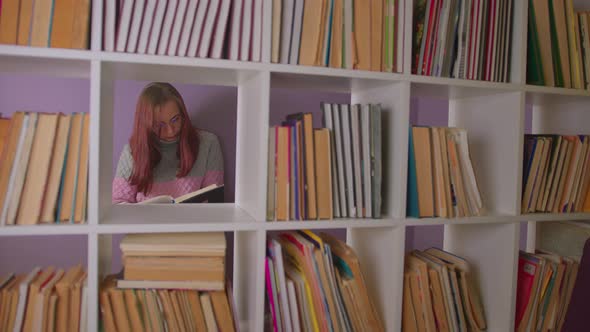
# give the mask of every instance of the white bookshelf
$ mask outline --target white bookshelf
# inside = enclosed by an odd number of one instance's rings
[[[268,232],[299,229],[346,229],[348,243],[353,246],[360,258],[370,292],[388,331],[399,331],[401,327],[403,264],[407,227],[444,225],[444,249],[465,257],[472,263],[481,290],[489,331],[508,331],[513,329],[520,228],[520,222],[528,222],[529,239],[526,247],[533,250],[536,222],[590,219],[589,213],[521,215],[520,210],[525,104],[533,105],[533,133],[590,134],[590,91],[525,85],[527,1],[515,0],[510,83],[499,83],[419,76],[411,74],[409,61],[404,62],[403,73],[385,73],[263,63],[103,52],[100,50],[102,1],[93,1],[92,47],[89,51],[38,48],[0,45],[0,73],[89,79],[91,124],[88,222],[83,225],[48,225],[0,228],[0,237],[32,235],[46,236],[85,235],[88,239],[88,331],[98,331],[98,277],[110,271],[112,236],[118,234],[154,232],[232,232],[234,236],[233,286],[242,330],[262,331],[265,299],[264,276],[265,241]],[[113,142],[114,83],[119,80],[135,80],[230,86],[237,87],[237,110],[235,203],[187,206],[112,206],[111,201]],[[383,131],[383,218],[378,220],[362,219],[338,219],[330,221],[265,222],[267,149],[271,87],[346,92],[351,94],[351,103],[382,103],[383,120],[389,130]],[[411,107],[410,98],[439,98],[448,102],[448,125],[468,128],[471,156],[488,214],[480,217],[451,219],[443,218],[417,219],[405,217],[408,131]],[[405,59],[410,60],[412,23],[405,20]],[[406,18],[412,17],[412,1],[406,1]],[[578,9],[590,9],[581,1],[577,1]]]

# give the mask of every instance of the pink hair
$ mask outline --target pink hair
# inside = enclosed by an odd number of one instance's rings
[[[177,173],[177,177],[183,177],[187,175],[193,166],[197,156],[199,143],[197,131],[191,124],[184,101],[178,91],[169,83],[156,82],[146,86],[141,93],[136,106],[133,132],[130,138],[129,143],[134,164],[129,184],[137,186],[138,192],[149,193],[153,182],[153,171],[161,159],[161,153],[159,149],[159,138],[154,131],[155,123],[155,111],[170,101],[174,101],[179,109],[182,123],[179,135],[179,141],[177,154],[180,160],[180,164]]]

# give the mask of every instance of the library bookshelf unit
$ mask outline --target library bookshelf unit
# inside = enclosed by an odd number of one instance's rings
[[[97,331],[99,318],[98,287],[100,276],[111,272],[112,235],[153,232],[231,232],[234,236],[233,267],[233,290],[242,331],[263,331],[265,294],[264,263],[267,233],[282,230],[307,229],[345,229],[347,241],[358,253],[369,290],[387,331],[401,331],[404,253],[407,228],[428,225],[444,225],[444,249],[466,258],[472,265],[482,296],[489,331],[509,331],[513,329],[520,230],[521,222],[528,222],[528,251],[535,248],[535,227],[538,222],[557,220],[588,220],[590,214],[520,214],[522,163],[526,104],[532,105],[532,133],[590,134],[590,91],[526,85],[526,48],[528,1],[514,1],[514,11],[509,84],[411,75],[410,66],[412,35],[412,0],[405,2],[404,69],[401,73],[386,73],[288,65],[193,58],[102,52],[102,1],[92,1],[91,50],[50,49],[0,45],[0,72],[90,79],[89,111],[91,116],[88,221],[82,225],[49,225],[1,227],[0,236],[54,236],[87,235],[88,269],[88,331]],[[113,141],[114,82],[118,80],[164,81],[237,87],[237,110],[235,184],[235,203],[171,206],[119,206],[111,204]],[[329,221],[265,222],[267,156],[270,90],[275,87],[351,93],[351,103],[381,103],[383,108],[383,219],[338,219]],[[448,102],[448,125],[468,129],[471,156],[481,193],[487,210],[484,216],[452,219],[437,218],[417,219],[405,218],[408,139],[412,98],[435,98]],[[582,0],[575,2],[578,10],[590,9]]]

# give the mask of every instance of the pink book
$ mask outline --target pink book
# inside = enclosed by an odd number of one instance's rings
[[[275,299],[274,287],[272,286],[272,282],[270,268],[269,261],[271,265],[272,263],[269,257],[265,257],[265,280],[266,288],[269,302],[269,306],[271,311],[272,316],[273,328],[274,331],[278,331],[277,324],[277,318],[275,308],[275,304],[274,297]],[[274,273],[273,276],[274,279]]]
[[[524,256],[521,254],[519,258],[518,269],[517,294],[516,303],[515,328],[518,328],[522,320],[528,304],[534,291],[533,290],[534,281],[536,272],[539,267],[539,260],[532,256],[528,255]]]

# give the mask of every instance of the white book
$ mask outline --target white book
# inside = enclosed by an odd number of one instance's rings
[[[132,18],[129,35],[126,47],[126,52],[131,53],[135,53],[137,48],[138,39],[143,17],[144,12],[145,0],[136,0],[135,6],[134,6]]]
[[[210,296],[208,293],[200,293],[199,297],[201,304],[207,328],[208,332],[214,332],[219,331],[218,326],[215,319],[213,308]]]
[[[199,44],[200,44],[203,28],[205,17],[207,13],[207,7],[210,0],[200,0],[198,4],[197,11],[194,24],[193,24],[191,36],[187,53],[187,56],[196,57]]]
[[[9,197],[10,199],[6,219],[6,224],[14,224],[15,222],[18,209],[28,167],[30,154],[35,133],[38,115],[37,113],[29,113],[29,121],[18,162],[15,166],[14,181]]]
[[[373,216],[372,212],[371,183],[370,136],[370,105],[366,104],[362,105],[361,114],[361,130],[362,152],[362,165],[363,193],[365,213],[365,217],[369,218]]]
[[[88,294],[87,277],[84,281],[84,284],[82,289],[81,300],[80,315],[80,319],[79,332],[85,332],[87,331],[88,319]]]
[[[105,13],[104,15],[103,40],[104,43],[103,48],[106,51],[111,52],[115,51],[115,42],[116,24],[117,16],[116,18],[117,6],[117,0],[105,0],[104,5],[104,9]]]
[[[27,303],[29,285],[41,271],[40,267],[35,267],[19,285],[19,297],[14,325],[13,332],[20,332],[24,322],[23,323],[26,307],[26,301]]]
[[[321,105],[323,112],[323,125],[330,130],[331,164],[332,187],[333,205],[333,214],[335,218],[340,217],[340,200],[338,199],[339,187],[338,174],[336,152],[335,133],[333,121],[332,109],[332,105],[328,103],[322,103]]]
[[[342,142],[345,178],[345,190],[348,209],[348,216],[352,218],[356,217],[356,208],[354,194],[353,168],[351,135],[350,116],[351,112],[348,104],[341,105],[340,113],[342,129],[341,133],[342,135]]]
[[[361,171],[361,143],[359,130],[360,126],[359,122],[360,104],[351,105],[350,120],[352,144],[352,154],[354,181],[354,192],[356,211],[356,218],[363,218],[363,199],[361,179],[362,174]]]
[[[450,1],[444,1],[441,10],[439,18],[438,35],[436,37],[438,40],[436,44],[436,48],[434,52],[432,71],[432,76],[441,76],[442,72],[443,62],[444,60],[448,26],[450,17]]]
[[[338,183],[339,191],[338,195],[340,202],[340,216],[344,218],[348,217],[348,213],[346,197],[344,167],[344,160],[342,134],[342,125],[340,119],[341,114],[340,109],[343,105],[332,104],[332,111],[334,128],[334,132],[336,147],[336,155],[338,174]]]
[[[209,5],[203,30],[202,35],[201,42],[199,46],[199,57],[204,58],[208,56],[209,50],[211,46],[211,42],[213,31],[213,29],[219,9],[220,0],[209,0]]]
[[[117,36],[116,51],[119,52],[125,52],[129,31],[134,4],[134,0],[125,0],[123,3],[121,13],[119,19],[117,32]]]
[[[293,0],[295,1],[293,21],[293,24],[290,53],[289,64],[298,64],[299,58],[299,53],[301,40],[301,36],[303,15],[304,0]]]
[[[270,63],[271,58],[272,30],[272,9],[273,3],[272,1],[264,0],[263,3],[263,15],[262,30],[261,53],[261,61],[265,63]]]
[[[290,56],[292,27],[293,22],[294,8],[294,0],[283,0],[282,7],[281,30],[280,53],[280,63],[285,64],[289,63]]]
[[[287,279],[286,283],[287,287],[287,293],[289,301],[289,307],[290,311],[291,319],[293,323],[293,332],[301,332],[301,327],[299,321],[298,309],[297,302],[297,298],[295,289],[293,281],[291,279]]]
[[[229,59],[234,60],[239,60],[241,29],[241,25],[243,0],[235,0],[233,4],[231,30],[230,37],[229,55]]]
[[[147,47],[152,27],[152,23],[154,19],[154,14],[156,10],[156,4],[160,5],[159,1],[165,4],[165,1],[151,0],[147,0],[147,3],[145,7],[145,12],[141,27],[137,49],[137,53],[141,54],[145,54],[147,51]]]
[[[154,17],[153,22],[150,33],[147,37],[149,42],[147,49],[147,53],[151,55],[156,54],[160,38],[163,22],[168,3],[168,0],[157,0],[157,4]],[[140,50],[141,48],[141,41],[140,39]]]
[[[172,28],[167,53],[167,55],[172,56],[176,56],[180,39],[180,34],[182,30],[187,7],[188,3],[188,0],[178,0],[178,4],[175,17]]]
[[[345,61],[342,66],[347,69],[353,69],[353,65],[352,58],[355,51],[355,45],[352,44],[353,28],[353,17],[354,13],[353,0],[344,0],[344,37],[343,48],[345,57]]]
[[[251,35],[252,25],[252,4],[253,0],[244,0],[243,8],[242,27],[241,31],[240,50],[240,60],[245,61],[250,60]]]
[[[218,18],[216,24],[215,31],[214,29],[215,34],[213,37],[213,44],[210,53],[210,58],[220,59],[222,55],[223,46],[224,44],[226,31],[228,23],[228,19],[230,8],[231,0],[222,0],[219,11]]]
[[[193,25],[197,10],[197,7],[199,0],[189,0],[187,7],[186,15],[184,21],[180,35],[180,38],[177,55],[180,56],[186,56],[188,48],[189,40],[191,36],[192,27]]]
[[[262,34],[263,18],[263,6],[264,0],[254,0],[253,15],[253,20],[252,43],[252,57],[251,61],[260,62],[261,60],[262,45],[261,43],[263,38]]]
[[[286,332],[292,332],[292,321],[289,306],[285,276],[285,270],[283,260],[282,248],[279,242],[275,239],[271,239],[272,246],[274,250],[275,258],[276,262],[275,263],[276,273],[278,277],[279,298],[280,302],[281,317],[283,318],[284,327]]]
[[[10,205],[10,200],[12,196],[12,193],[16,178],[15,174],[16,174],[18,167],[18,162],[21,158],[24,142],[26,135],[29,122],[29,114],[25,114],[23,118],[22,126],[20,131],[15,155],[12,167],[10,173],[9,180],[5,197],[2,207],[0,218],[0,222],[1,226],[5,226],[8,213],[8,208]]]
[[[167,8],[166,11],[162,27],[158,45],[157,54],[160,55],[165,55],[167,51],[174,19],[175,17],[178,0],[168,0]]]
[[[469,193],[466,198],[472,202],[471,206],[475,207],[476,211],[473,211],[475,215],[479,215],[483,207],[483,205],[473,168],[470,157],[467,136],[467,132],[464,130],[457,130],[456,135],[459,151],[459,157],[461,165],[463,179],[465,186]]]

